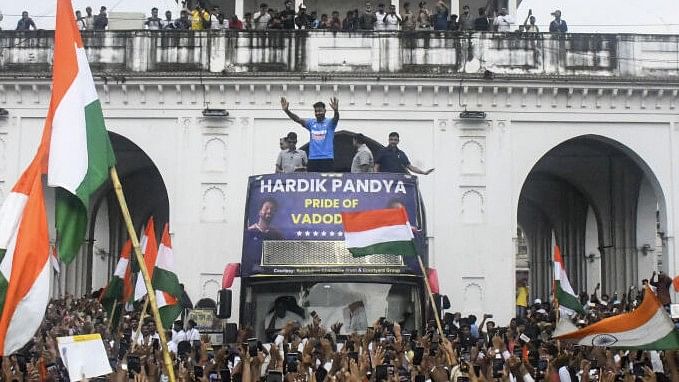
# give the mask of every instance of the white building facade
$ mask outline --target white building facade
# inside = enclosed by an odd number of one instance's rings
[[[604,293],[624,292],[657,269],[674,276],[679,273],[674,240],[679,231],[679,60],[679,37],[627,35],[420,34],[307,32],[303,33],[164,33],[136,31],[87,34],[84,39],[135,224],[139,230],[149,216],[156,218],[156,228],[169,221],[179,276],[192,299],[216,298],[225,264],[240,261],[247,176],[273,172],[280,137],[294,130],[304,144],[308,135],[281,112],[279,98],[286,97],[297,115],[311,117],[313,103],[339,97],[341,119],[337,131],[360,132],[385,146],[390,131],[400,132],[402,148],[418,168],[436,167],[436,172],[419,178],[428,217],[429,264],[438,270],[442,293],[449,295],[455,312],[493,314],[504,324],[514,312],[517,228],[524,232],[528,246],[529,285],[532,297],[547,298],[551,282],[551,252],[555,240],[560,245],[574,289],[591,293],[599,282]],[[0,200],[7,194],[36,149],[49,102],[52,36],[47,31],[28,34],[0,31],[0,105],[10,113],[0,119]],[[125,235],[109,185],[91,205],[91,228],[78,258],[55,278],[54,293],[84,293],[104,286],[114,266]],[[204,108],[227,110],[228,117],[204,117]],[[461,118],[464,110],[485,112],[485,119]],[[343,148],[337,161],[350,160],[353,152]]]

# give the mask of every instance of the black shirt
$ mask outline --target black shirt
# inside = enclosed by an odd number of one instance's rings
[[[294,23],[295,15],[295,11],[290,9],[290,10],[286,9],[282,11],[279,15],[282,21],[282,25],[283,29],[295,29],[295,21]]]
[[[486,16],[481,16],[477,18],[476,18],[474,22],[474,29],[478,31],[488,31],[490,26],[488,19]]]
[[[376,158],[375,163],[380,165],[379,170],[380,172],[401,173],[407,173],[407,166],[411,164],[406,154],[398,148],[393,148],[387,147],[380,152]]]

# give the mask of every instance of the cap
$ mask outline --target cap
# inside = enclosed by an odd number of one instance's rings
[[[537,313],[544,314],[546,315],[547,313],[545,309],[541,308],[542,309],[539,309],[535,312]]]
[[[537,298],[534,300],[534,304],[542,304],[542,303],[541,299]]]
[[[306,9],[307,8],[304,4],[300,4],[299,9]]]
[[[550,15],[554,15],[558,12],[560,15],[561,13],[561,11],[557,9],[558,10],[553,11]]]

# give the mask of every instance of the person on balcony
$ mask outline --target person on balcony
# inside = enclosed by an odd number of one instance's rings
[[[417,19],[417,30],[431,30],[431,20],[432,16],[430,11],[426,7],[426,2],[422,0],[419,4],[419,7]]]
[[[395,31],[399,30],[399,27],[402,22],[401,18],[398,14],[396,10],[396,6],[392,4],[389,6],[389,10],[384,19],[385,30],[391,31]]]
[[[448,25],[449,21],[448,17],[449,11],[447,5],[443,1],[439,1],[436,6],[436,13],[432,17],[432,21],[433,27],[435,31],[444,31],[448,29]]]
[[[416,17],[410,8],[410,3],[405,1],[404,6],[404,10],[401,24],[402,30],[407,31],[414,31],[417,24]]]
[[[375,25],[376,19],[375,13],[372,12],[372,7],[369,1],[365,3],[365,10],[363,14],[359,18],[359,30],[373,30]]]
[[[191,13],[191,30],[199,30],[210,29],[209,23],[210,21],[210,16],[208,11],[202,8],[197,4],[194,9]]]
[[[145,28],[149,30],[158,30],[162,29],[162,21],[158,16],[158,8],[154,7],[151,10],[151,16],[147,18],[144,24]]]
[[[308,160],[306,152],[296,148],[297,140],[297,134],[294,132],[290,132],[286,137],[286,148],[280,151],[277,159],[275,171],[278,173],[282,172],[284,173],[301,172],[306,171]]]
[[[253,15],[253,19],[254,25],[255,30],[266,30],[272,18],[271,14],[268,11],[268,5],[265,3],[260,3],[260,10]]]
[[[340,20],[340,16],[338,11],[333,11],[330,18],[329,18],[326,29],[333,31],[341,31],[342,29],[342,21]]]
[[[474,30],[479,31],[489,31],[490,28],[490,24],[487,16],[485,12],[485,8],[481,7],[478,11],[479,15],[474,21]]]
[[[512,24],[514,24],[514,18],[510,15],[508,13],[506,8],[501,8],[498,15],[495,18],[493,23],[495,27],[498,32],[512,32]]]
[[[189,18],[189,14],[187,10],[182,10],[180,13],[180,18],[176,19],[174,24],[175,28],[173,29],[182,30],[187,30],[191,29],[191,21]]]
[[[77,10],[75,13],[76,20],[76,24],[78,28],[80,31],[85,30],[85,20],[83,16],[82,18],[82,14],[80,10]]]
[[[550,14],[554,16],[554,20],[550,22],[549,31],[551,33],[567,33],[568,29],[566,21],[561,19],[561,12],[560,10],[556,10]]]
[[[286,0],[284,5],[285,9],[281,11],[279,15],[282,21],[282,29],[295,30],[295,18],[294,3],[290,0]]]
[[[295,24],[299,30],[307,30],[312,28],[313,21],[310,16],[306,13],[306,7],[304,4],[300,4],[297,16],[295,19]]]
[[[162,29],[165,30],[171,30],[176,29],[175,22],[172,18],[172,12],[168,9],[165,13],[165,20],[162,21]]]
[[[474,26],[475,19],[470,13],[470,8],[468,5],[464,5],[462,14],[459,19],[459,30],[462,31],[469,31],[474,30]]]
[[[99,14],[94,18],[94,30],[103,30],[107,29],[108,23],[107,9],[105,6],[101,6]]]
[[[85,25],[85,29],[88,30],[94,30],[94,22],[95,16],[93,15],[93,11],[91,7],[90,6],[86,7]]]
[[[239,20],[237,15],[235,14],[234,13],[231,17],[229,24],[229,29],[232,30],[242,30],[243,28],[243,22],[240,20]]]
[[[535,16],[532,15],[532,9],[529,9],[527,18],[525,19],[524,24],[524,31],[528,33],[539,33],[539,29],[537,25],[536,24],[536,20]]]
[[[29,31],[32,27],[33,31],[37,29],[36,25],[33,20],[29,16],[28,12],[23,10],[22,15],[22,16],[17,23],[16,31]]]
[[[347,11],[346,17],[342,22],[342,30],[346,32],[352,32],[357,30],[359,25],[358,16],[358,11],[353,11],[349,10],[351,11]]]
[[[353,158],[351,166],[351,173],[368,173],[374,171],[374,159],[372,153],[366,144],[366,139],[364,135],[359,133],[353,137],[353,144],[357,151]]]
[[[375,13],[374,31],[382,31],[386,30],[385,24],[385,20],[384,20],[386,16],[385,7],[384,3],[380,3],[379,2],[377,11]]]

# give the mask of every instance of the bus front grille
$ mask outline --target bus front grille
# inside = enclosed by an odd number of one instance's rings
[[[403,266],[403,261],[401,256],[389,254],[377,254],[354,258],[346,248],[343,241],[278,241],[264,240],[262,250],[262,266],[304,266],[308,267],[337,266]]]

